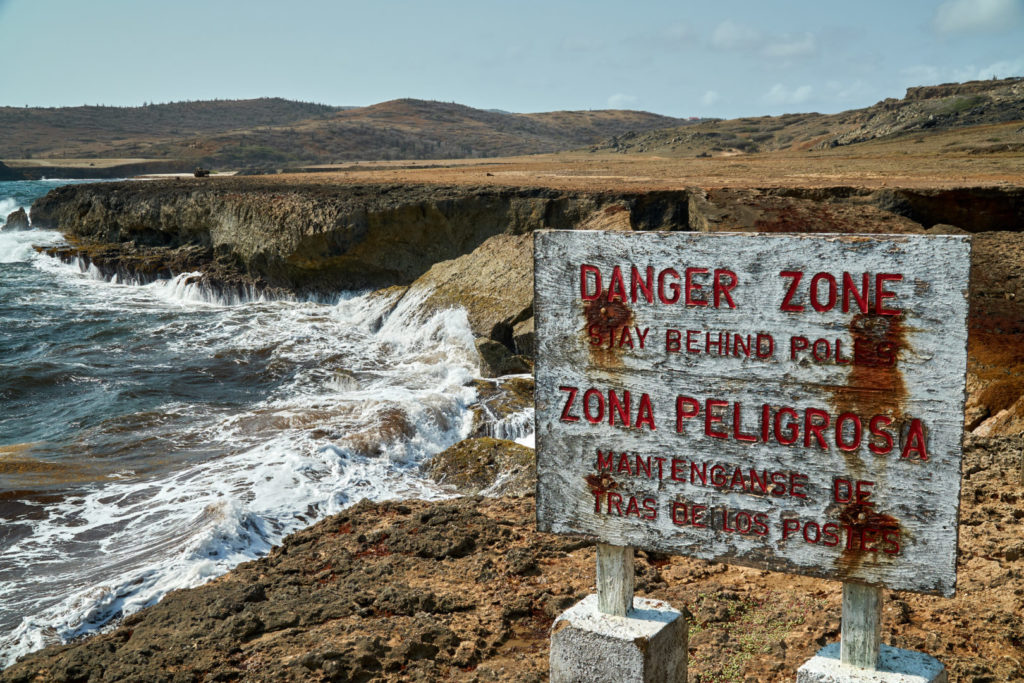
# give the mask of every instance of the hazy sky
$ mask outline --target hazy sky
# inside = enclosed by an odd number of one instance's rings
[[[907,86],[1024,74],[1024,0],[858,0],[657,1],[369,0],[245,0],[0,0],[0,104],[16,106],[125,105],[182,100],[273,96],[338,105],[363,105],[404,97],[454,101],[476,107],[524,112],[566,109],[633,108],[677,116],[738,116],[813,111],[829,113],[869,105],[886,97],[901,97]]]

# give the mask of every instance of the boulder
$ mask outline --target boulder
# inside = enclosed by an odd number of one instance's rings
[[[534,318],[532,317],[515,325],[513,329],[513,341],[515,350],[520,354],[533,359],[535,352],[535,342],[536,344]]]
[[[496,496],[521,496],[536,490],[536,467],[534,450],[511,441],[483,437],[466,439],[439,453],[424,464],[424,470],[435,482],[454,486],[460,492],[469,495],[481,494]]]
[[[528,373],[533,369],[529,360],[523,356],[514,354],[502,343],[490,338],[477,338],[476,343],[476,348],[481,360],[481,376],[486,377],[500,377],[504,375]]]
[[[1024,434],[1024,394],[1009,407],[1000,411],[980,424],[973,432],[977,436],[991,437],[996,436],[1011,436]]]
[[[489,238],[469,254],[435,264],[411,285],[407,296],[424,296],[423,310],[430,311],[459,306],[466,310],[470,326],[474,336],[490,338],[503,344],[511,354],[513,350],[513,331],[515,325],[532,316],[533,276],[532,235],[499,234]]]
[[[11,231],[28,230],[30,227],[28,216],[23,206],[7,216],[6,223],[2,228],[6,231]]]

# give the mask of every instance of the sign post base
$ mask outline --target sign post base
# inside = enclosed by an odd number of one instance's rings
[[[682,614],[663,601],[635,598],[627,616],[611,616],[598,610],[598,595],[591,594],[559,616],[552,628],[549,663],[551,683],[588,683],[594,681],[618,681],[624,683],[687,683],[688,626]]]
[[[826,646],[798,669],[796,681],[800,683],[947,683],[948,679],[944,665],[936,659],[925,653],[901,649],[881,644],[877,668],[873,670],[842,663],[840,656],[840,642],[835,642]]]

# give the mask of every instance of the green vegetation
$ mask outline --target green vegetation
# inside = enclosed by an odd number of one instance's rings
[[[947,103],[938,111],[942,114],[957,114],[965,112],[987,102],[988,98],[982,95],[975,95],[968,97],[958,97]]]

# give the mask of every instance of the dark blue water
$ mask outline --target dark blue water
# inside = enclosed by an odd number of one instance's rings
[[[362,498],[445,495],[417,474],[420,460],[463,437],[469,428],[466,408],[474,393],[464,385],[477,372],[471,333],[461,310],[424,316],[414,301],[404,300],[389,314],[394,300],[374,295],[342,295],[335,303],[251,301],[229,305],[191,282],[186,274],[143,286],[106,281],[99,273],[39,254],[32,246],[60,244],[63,236],[50,231],[0,232],[0,580],[0,668],[22,653],[93,630],[153,602],[169,590],[199,584],[265,552],[288,533]],[[0,183],[0,219],[54,187],[59,181]]]

